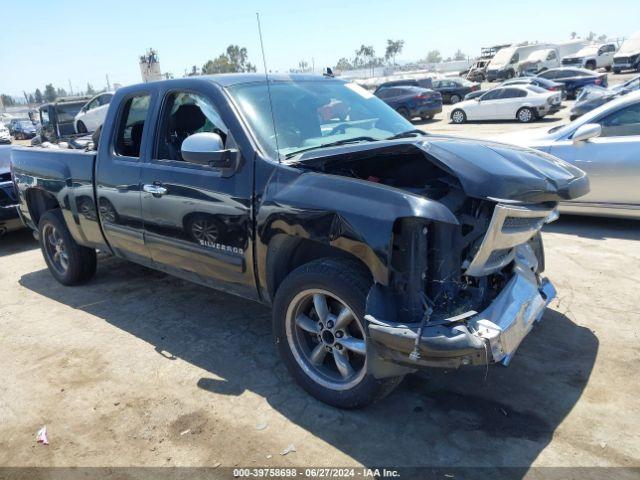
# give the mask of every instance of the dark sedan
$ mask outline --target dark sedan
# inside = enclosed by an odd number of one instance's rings
[[[432,119],[434,115],[442,111],[442,97],[439,93],[432,90],[414,86],[395,86],[391,87],[380,88],[375,91],[375,95],[393,108],[405,118],[410,119],[417,117],[424,119]]]
[[[434,80],[432,83],[432,88],[441,94],[444,102],[454,104],[460,102],[468,93],[476,91],[480,89],[480,84],[471,82],[467,80],[458,78],[444,79]]]
[[[537,77],[564,84],[568,98],[576,98],[580,90],[585,87],[593,85],[597,86],[606,87],[608,83],[607,74],[599,74],[587,69],[566,67],[561,67],[547,70],[539,74]]]
[[[428,89],[432,88],[432,80],[429,76],[424,78],[415,78],[394,80],[388,81],[383,83],[378,86],[374,92],[375,95],[377,92],[385,88],[391,87],[410,86],[420,87]]]
[[[502,82],[502,85],[534,85],[541,88],[545,89],[549,91],[557,91],[561,93],[561,98],[566,100],[566,89],[564,84],[543,78],[539,77],[532,76],[530,77],[518,77]]]
[[[20,139],[22,140],[34,138],[36,134],[36,126],[29,120],[20,119],[22,120],[12,120],[9,126],[9,130],[11,134],[15,139]]]

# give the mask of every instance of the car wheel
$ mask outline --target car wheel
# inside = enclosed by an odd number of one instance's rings
[[[621,72],[621,70],[617,69],[613,69],[613,73],[616,74],[620,74]]]
[[[590,61],[586,63],[586,68],[590,70],[595,70],[596,66],[596,63],[592,61]]]
[[[42,215],[38,225],[40,246],[50,272],[57,281],[65,285],[73,285],[86,282],[95,274],[97,259],[95,250],[78,245],[72,237],[64,221],[61,211],[58,209],[49,211]]]
[[[422,120],[425,121],[429,121],[433,119],[434,117],[434,115],[429,115],[421,117]]]
[[[517,120],[523,123],[529,123],[535,120],[536,119],[536,115],[534,111],[530,108],[526,107],[521,107],[518,111],[516,115]]]
[[[450,102],[451,104],[455,104],[461,101],[461,97],[459,95],[455,94],[452,94],[450,98]]]
[[[411,119],[409,111],[405,108],[404,107],[400,107],[395,110],[406,119],[410,121]]]
[[[368,337],[364,320],[364,312],[367,295],[372,283],[371,275],[360,263],[351,260],[324,258],[302,265],[287,276],[278,289],[275,298],[273,312],[274,334],[280,355],[291,374],[303,389],[321,401],[338,408],[356,408],[365,406],[388,395],[400,382],[402,377],[376,379],[367,369],[367,347]]]
[[[609,72],[612,70],[612,67],[610,66],[606,66],[605,69],[608,73]]]
[[[515,74],[516,73],[512,70],[508,70],[506,73],[506,79],[510,79],[514,78]]]
[[[466,120],[466,115],[464,111],[460,109],[455,109],[451,114],[451,119],[453,123],[460,124],[465,123],[467,119]]]
[[[77,126],[77,133],[88,133],[88,131],[85,125],[82,121],[78,121]]]
[[[101,217],[102,222],[115,224],[119,223],[119,216],[113,204],[106,198],[103,197],[99,199],[99,208],[98,208],[100,219]]]
[[[201,214],[192,215],[185,223],[186,231],[195,242],[202,245],[213,244],[219,241],[222,233],[222,227],[219,222],[214,219],[211,215]]]

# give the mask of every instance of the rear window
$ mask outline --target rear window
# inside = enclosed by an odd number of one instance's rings
[[[145,122],[150,103],[150,98],[149,94],[145,93],[131,97],[125,101],[121,109],[115,145],[115,152],[117,155],[131,157],[139,157]]]

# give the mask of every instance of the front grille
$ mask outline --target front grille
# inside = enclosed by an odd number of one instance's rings
[[[582,59],[578,58],[566,58],[562,60],[562,64],[565,65],[581,65],[582,63]]]
[[[629,63],[629,58],[627,57],[616,57],[618,58],[614,58],[614,64],[625,64]]]
[[[515,247],[525,243],[539,231],[547,217],[552,213],[552,209],[536,205],[524,206],[506,205],[498,204],[495,208],[487,231],[471,260],[464,262],[465,274],[469,276],[485,276],[495,272],[507,265],[513,259]]]

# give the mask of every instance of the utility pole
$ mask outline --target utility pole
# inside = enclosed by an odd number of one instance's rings
[[[111,87],[109,79],[109,76],[107,72],[106,76],[107,90],[107,91],[111,91]]]
[[[68,79],[69,89],[69,95],[72,96],[73,96],[73,91],[72,84],[70,78]]]

